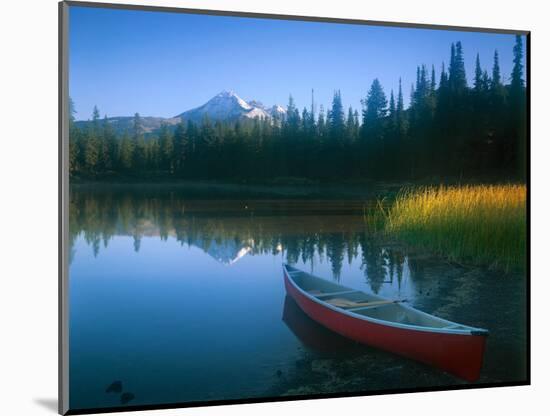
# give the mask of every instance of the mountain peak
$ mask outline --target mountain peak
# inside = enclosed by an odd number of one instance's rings
[[[251,110],[252,108],[246,101],[241,98],[232,90],[228,91],[224,90],[218,94],[206,103],[207,104],[211,102],[219,102],[225,100],[231,101],[232,102],[246,110]]]
[[[185,112],[177,116],[187,120],[198,122],[202,121],[206,115],[211,120],[229,121],[236,120],[240,118],[270,118],[270,114],[260,105],[255,101],[247,102],[237,95],[234,91],[228,90],[223,90],[201,106]]]
[[[232,90],[222,90],[221,92],[216,95],[216,97],[234,97],[232,96],[239,98],[237,94]]]

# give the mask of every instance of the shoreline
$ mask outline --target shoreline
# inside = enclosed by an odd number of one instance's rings
[[[412,181],[377,181],[373,180],[326,182],[313,181],[303,178],[279,178],[269,182],[239,181],[198,180],[154,180],[110,181],[70,180],[69,184],[70,190],[98,192],[117,190],[122,191],[151,193],[180,192],[191,197],[225,198],[273,198],[340,199],[376,199],[393,198],[400,192],[406,189],[414,189],[426,187],[443,186],[500,185],[524,184],[524,182],[516,179],[500,180],[493,178],[484,178],[472,179],[467,181],[454,178],[435,178]]]

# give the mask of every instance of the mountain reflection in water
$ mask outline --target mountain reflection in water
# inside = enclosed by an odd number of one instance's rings
[[[463,383],[439,370],[346,340],[313,322],[285,295],[281,265],[285,261],[322,278],[335,280],[350,288],[376,293],[388,298],[407,299],[414,308],[469,325],[491,330],[480,382],[519,381],[526,375],[525,275],[505,276],[484,268],[464,268],[428,254],[411,252],[399,244],[380,241],[365,224],[364,213],[374,202],[367,199],[200,199],[169,190],[133,192],[116,186],[98,189],[72,189],[70,201],[70,358],[71,408],[82,408],[171,403],[189,401],[270,397],[288,394],[310,394],[439,386]],[[115,380],[124,381],[120,394],[104,392]]]
[[[72,192],[70,206],[70,238],[71,244],[80,234],[98,257],[102,247],[107,248],[111,239],[116,236],[129,236],[133,238],[134,251],[138,252],[143,237],[157,237],[163,240],[173,236],[183,246],[196,246],[221,263],[231,265],[247,255],[276,254],[282,251],[287,262],[291,263],[302,262],[310,265],[315,256],[330,263],[333,279],[339,280],[343,263],[361,256],[361,268],[376,293],[382,284],[396,281],[400,287],[403,276],[403,269],[408,263],[402,248],[381,246],[373,238],[366,227],[363,214],[365,207],[369,202],[356,201],[288,200],[269,200],[247,201],[234,200],[228,201],[187,199],[170,193],[158,194],[148,198],[131,193],[104,193]],[[71,258],[76,254],[71,250]]]

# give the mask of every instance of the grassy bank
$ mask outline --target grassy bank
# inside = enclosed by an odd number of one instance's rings
[[[488,265],[502,270],[521,269],[525,267],[526,255],[526,185],[474,185],[458,187],[431,187],[401,191],[394,202],[384,211],[385,221],[384,230],[393,238],[397,238],[413,246],[429,250],[459,262]]]

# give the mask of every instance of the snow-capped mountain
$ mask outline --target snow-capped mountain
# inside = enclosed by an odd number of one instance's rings
[[[197,122],[201,122],[207,115],[210,120],[217,121],[215,120],[227,121],[236,120],[240,118],[271,118],[269,112],[264,109],[262,104],[256,101],[247,102],[241,98],[233,91],[222,91],[203,105],[180,114],[176,117]]]
[[[254,108],[257,108],[262,110],[267,113],[270,117],[278,119],[280,119],[286,116],[286,109],[283,107],[279,105],[273,105],[272,107],[268,107],[264,106],[261,102],[256,100],[252,100],[247,103]]]
[[[218,242],[215,240],[204,240],[200,238],[193,241],[192,245],[201,249],[217,261],[226,265],[231,265],[235,263],[252,251],[254,246],[254,240],[243,241],[239,244],[234,240],[225,240]]]
[[[285,117],[287,112],[286,109],[279,105],[273,105],[268,111],[271,117],[280,118]]]
[[[184,112],[171,118],[153,117],[141,116],[142,132],[147,135],[155,135],[163,123],[173,128],[182,120],[187,121],[189,120],[200,124],[206,116],[212,121],[235,121],[243,118],[247,119],[260,118],[272,120],[279,123],[286,115],[286,109],[277,104],[270,107],[264,106],[261,102],[254,100],[248,102],[239,97],[234,91],[222,91],[207,102],[201,106]],[[124,117],[111,117],[107,119],[117,134],[121,134],[133,131],[134,116],[126,116]],[[89,126],[91,122],[90,120],[76,121],[76,125],[81,128],[85,128]]]

